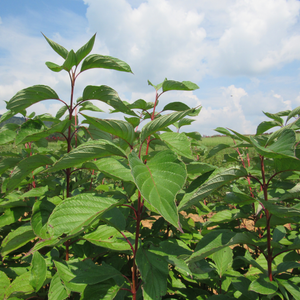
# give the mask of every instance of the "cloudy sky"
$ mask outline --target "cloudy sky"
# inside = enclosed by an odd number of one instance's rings
[[[193,92],[169,92],[161,96],[160,107],[171,101],[182,101],[191,107],[202,105],[202,110],[194,123],[185,130],[190,131],[198,131],[204,135],[213,135],[216,127],[227,127],[243,133],[255,133],[258,124],[267,119],[263,111],[272,113],[300,106],[300,0],[120,0],[1,0],[0,5],[0,114],[5,112],[5,103],[20,89],[37,84],[46,84],[53,88],[63,100],[69,101],[69,80],[67,72],[53,73],[46,67],[45,62],[50,61],[60,64],[63,60],[49,46],[40,32],[70,50],[79,48],[97,32],[95,45],[92,53],[114,56],[128,63],[131,67],[134,74],[98,69],[83,73],[78,79],[76,87],[76,97],[80,96],[84,87],[89,84],[98,85],[106,84],[115,89],[123,100],[131,102],[141,98],[147,101],[154,101],[154,89],[146,83],[148,79],[156,85],[166,78],[181,81],[186,80],[194,82],[201,88]],[[53,101],[45,101],[29,108],[28,112],[34,111],[38,114],[49,112],[55,115],[61,104]],[[97,117],[114,117],[103,113]]]

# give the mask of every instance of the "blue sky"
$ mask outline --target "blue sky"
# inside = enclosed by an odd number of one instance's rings
[[[276,113],[281,110],[292,109],[300,105],[300,1],[296,0],[168,0],[23,0],[1,0],[0,8],[0,114],[5,112],[5,101],[9,100],[20,89],[37,84],[45,84],[51,86],[62,99],[68,100],[69,85],[67,73],[52,73],[45,65],[45,61],[61,63],[61,59],[49,46],[40,32],[67,48],[77,50],[97,32],[93,53],[110,55],[126,61],[132,68],[135,75],[105,70],[94,70],[79,77],[76,87],[77,96],[80,96],[84,87],[89,84],[98,85],[107,84],[116,90],[122,99],[131,102],[140,98],[150,101],[154,101],[153,89],[146,83],[148,79],[155,84],[162,82],[166,78],[180,81],[189,80],[198,84],[200,89],[194,92],[171,92],[163,95],[160,102],[161,107],[172,101],[182,101],[192,107],[202,105],[202,110],[194,123],[185,129],[189,131],[198,131],[204,135],[213,135],[216,127],[227,127],[243,133],[254,133],[259,123],[267,119],[261,111]],[[28,113],[34,111],[38,114],[49,112],[55,115],[61,104],[51,101],[45,101],[29,108]],[[110,118],[114,115],[102,114],[97,117]],[[108,107],[101,104],[101,108],[108,112]]]

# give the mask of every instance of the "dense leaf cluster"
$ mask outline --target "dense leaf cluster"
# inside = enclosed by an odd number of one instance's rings
[[[299,255],[300,189],[300,155],[296,132],[300,127],[299,108],[274,114],[264,113],[270,120],[259,124],[256,135],[246,136],[225,128],[216,128],[217,132],[233,139],[233,145],[219,144],[206,152],[198,132],[180,132],[183,126],[191,125],[201,108],[191,108],[180,102],[172,102],[163,107],[159,102],[164,93],[170,91],[193,91],[199,87],[190,81],[180,82],[166,79],[158,85],[147,83],[154,88],[155,96],[153,103],[140,99],[132,103],[122,101],[115,90],[105,85],[85,87],[80,98],[74,99],[75,83],[81,73],[93,68],[108,69],[132,73],[128,64],[116,58],[91,53],[95,40],[94,36],[76,52],[67,50],[45,36],[47,42],[64,60],[62,66],[52,62],[45,63],[54,72],[67,71],[71,82],[71,95],[69,103],[65,101],[49,86],[37,85],[21,90],[7,102],[8,112],[1,117],[0,122],[5,122],[20,112],[27,118],[22,124],[4,123],[0,130],[0,145],[24,145],[20,153],[2,151],[0,163],[1,184],[0,217],[1,262],[0,269],[0,299],[47,299],[52,300],[75,299],[87,300],[110,299],[211,299],[300,299]],[[47,114],[27,116],[26,109],[33,104],[53,98],[64,104],[55,116]],[[97,100],[109,104],[112,113],[122,112],[125,119],[102,119]],[[224,156],[224,165],[208,164],[205,160],[230,149]],[[64,139],[57,141],[55,150],[50,150],[48,137],[57,133]],[[90,117],[85,111],[98,112],[99,117]],[[263,134],[271,129],[276,131],[269,135]],[[84,120],[79,124],[78,113]]]

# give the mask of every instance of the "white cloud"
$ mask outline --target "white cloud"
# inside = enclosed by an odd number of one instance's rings
[[[300,9],[300,2],[296,0],[266,0],[262,1],[258,0],[239,0],[229,7],[228,11],[230,18],[230,23],[220,38],[218,47],[214,54],[215,60],[213,63],[216,71],[220,71],[224,74],[246,75],[253,74],[258,74],[279,66],[284,62],[289,62],[295,59],[300,59],[300,48],[299,43],[300,35],[295,32],[293,27],[298,25],[298,17]]]

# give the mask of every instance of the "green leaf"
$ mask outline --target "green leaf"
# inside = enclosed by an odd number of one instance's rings
[[[185,81],[181,82],[170,80],[165,80],[162,85],[162,88],[163,92],[169,91],[172,90],[177,90],[190,91],[194,90],[199,89],[198,85],[189,81]]]
[[[65,59],[67,58],[68,52],[65,48],[48,38],[42,33],[45,38],[54,51],[58,53],[59,55]]]
[[[119,111],[127,114],[136,116],[136,114],[129,109],[120,99],[118,93],[113,89],[109,87],[104,85],[100,86],[90,86],[90,85],[85,88],[83,92],[82,101],[89,100],[98,100],[103,102],[111,106],[115,109]]]
[[[22,217],[27,210],[25,207],[16,207],[9,209],[5,209],[0,217],[0,228],[13,223],[17,222],[20,217]],[[0,298],[1,300],[1,296]]]
[[[115,284],[113,280],[112,280],[107,281],[107,282],[95,285],[88,285],[84,290],[81,296],[80,300],[97,300],[101,299],[106,300],[111,300],[116,299],[117,294],[120,289],[120,287],[119,286]]]
[[[283,124],[283,119],[279,116],[276,114],[269,113],[267,112],[263,112],[266,116],[272,119],[277,122],[278,126],[284,125]]]
[[[256,242],[250,234],[245,232],[243,233],[236,233],[232,231],[223,229],[216,229],[213,231],[211,231],[202,238],[198,243],[196,247],[195,251],[186,262],[191,263],[199,261],[216,252],[220,250],[236,244],[248,244],[252,245],[256,243]]]
[[[137,127],[140,123],[141,119],[140,121],[140,118],[136,117],[129,117],[131,118],[124,117],[126,121],[130,123],[133,127]]]
[[[29,87],[22,90],[16,93],[9,101],[7,105],[7,109],[13,111],[14,113],[15,114],[27,108],[33,104],[44,100],[52,99],[56,99],[58,100],[59,98],[55,91],[49,87],[44,85],[34,85],[36,86]]]
[[[6,274],[4,272],[0,271],[0,299],[3,300],[4,298],[5,291],[8,287],[10,283],[10,281]]]
[[[224,248],[214,253],[213,252],[212,258],[217,268],[218,273],[220,277],[223,277],[224,273],[232,266],[233,260],[233,256],[232,249],[228,247],[226,248]]]
[[[11,157],[3,159],[0,163],[0,175],[4,173],[7,170],[12,168],[21,161],[21,158],[17,157]]]
[[[31,223],[32,227],[33,230],[36,235],[41,238],[44,239],[50,238],[50,234],[48,232],[48,227],[47,222],[51,214],[55,207],[55,205],[51,202],[43,199],[42,201],[36,201],[34,204],[32,211]]]
[[[166,258],[168,263],[173,265],[177,268],[176,269],[183,273],[186,276],[191,276],[191,271],[188,266],[184,260],[186,257],[191,255],[192,251],[187,247],[185,243],[179,240],[171,239],[166,240],[168,241],[164,241],[159,244],[159,247],[155,246],[151,246],[149,250],[150,252]]]
[[[179,219],[177,209],[175,202],[175,198],[177,194],[184,185],[186,178],[186,170],[185,166],[172,151],[166,150],[168,151],[162,151],[158,153],[145,165],[134,152],[129,154],[129,162],[135,182],[142,195],[146,200],[148,202],[157,209],[162,216],[175,227],[179,229]]]
[[[131,248],[130,246],[123,236],[116,228],[106,225],[100,225],[94,232],[90,233],[84,235],[83,238],[94,244],[98,246],[116,251],[125,251],[130,250],[131,252]],[[125,236],[133,242],[134,238],[133,234],[129,232],[124,232]]]
[[[295,159],[295,152],[294,147],[296,139],[294,130],[288,129],[287,129],[282,132],[277,141],[267,148],[263,147],[251,136],[250,137],[251,144],[256,148],[257,152],[263,156],[270,158],[277,158],[294,157]]]
[[[68,108],[66,105],[63,105],[58,111],[56,114],[55,118],[59,119],[64,115]]]
[[[104,159],[100,159],[95,162],[94,163],[98,169],[99,170],[109,174],[124,181],[132,181],[133,183],[133,179],[130,168],[129,168],[127,160],[121,160],[117,158],[113,157],[108,157]]]
[[[52,71],[55,72],[61,72],[59,71],[63,70],[63,66],[60,66],[52,62],[47,62],[45,63],[48,68]]]
[[[199,175],[204,174],[211,171],[216,169],[216,167],[210,164],[209,164],[202,162],[194,161],[196,162],[192,162],[187,165],[187,169],[188,175]]]
[[[89,110],[87,111],[103,112],[103,110],[102,110],[93,104],[93,103],[89,101],[85,101],[80,104],[80,110],[79,108],[80,113],[82,111]]]
[[[137,100],[133,103],[128,105],[128,108],[133,109],[139,109],[146,110],[150,109],[154,107],[154,102],[146,102],[146,101],[142,99],[139,99]]]
[[[34,232],[32,230],[30,223],[25,223],[25,224],[17,228],[16,230],[12,231],[7,235],[6,236],[2,242],[1,247],[1,254],[3,257],[5,256],[9,253],[21,247],[26,244],[30,241],[35,238]]]
[[[292,282],[291,280],[281,279],[278,278],[277,280],[281,286],[282,285],[294,298],[295,299],[299,299],[300,295],[300,290],[299,286]]]
[[[144,142],[146,138],[152,134],[156,133],[156,132],[161,130],[174,123],[181,119],[185,116],[189,114],[193,109],[190,110],[176,112],[166,115],[161,116],[146,124],[142,129],[140,138],[142,143],[143,142]]]
[[[58,205],[56,207],[50,216],[48,221],[49,231],[54,238],[62,235],[63,234],[70,234],[68,235],[76,234],[79,232],[83,232],[90,224],[101,217],[104,212],[108,210],[117,205],[119,201],[115,199],[98,196],[91,194],[80,194],[74,197],[68,198]]]
[[[257,128],[256,135],[260,135],[268,130],[277,126],[279,126],[279,124],[275,121],[264,121],[260,123]]]
[[[56,273],[53,277],[51,281],[49,290],[48,294],[49,300],[63,300],[67,298],[69,296],[65,287],[62,283],[58,273]]]
[[[31,274],[30,270],[17,277],[9,286],[6,290],[5,293],[4,299],[8,299],[10,295],[16,296],[22,296],[34,292],[34,290],[32,286],[30,285],[29,281]]]
[[[73,66],[77,65],[77,58],[75,53],[72,49],[68,54],[66,59],[62,67],[64,67],[62,68],[69,72],[72,68]]]
[[[231,146],[227,144],[219,144],[215,146],[209,151],[209,152],[207,156],[207,158],[210,158],[216,154],[224,149],[231,148]]]
[[[188,135],[187,136],[198,141],[200,141],[202,138],[200,134],[201,133],[195,132],[189,132],[184,134]]]
[[[7,191],[11,191],[19,185],[22,180],[26,178],[30,173],[39,167],[53,164],[53,161],[48,157],[44,155],[37,154],[28,157],[22,160],[14,169],[11,175],[10,181],[8,182],[7,187]]]
[[[54,261],[55,266],[57,269],[58,274],[63,283],[66,287],[68,289],[75,292],[82,293],[86,286],[86,284],[84,283],[74,283],[70,281],[75,277],[75,276],[72,271],[72,265],[69,264],[69,266],[66,262],[62,262]]]
[[[284,226],[282,225],[280,225],[276,227],[273,232],[273,241],[278,242],[284,238],[286,234],[286,230]]]
[[[192,122],[196,121],[194,119],[184,118],[182,119],[178,122],[178,127],[181,128],[182,126],[186,126],[192,124]]]
[[[88,69],[95,68],[101,68],[114,70],[133,73],[129,65],[123,61],[113,57],[96,54],[92,54],[84,59],[82,63],[81,69],[81,73],[82,72]]]
[[[162,111],[172,110],[175,111],[183,111],[188,110],[191,108],[189,107],[185,104],[181,102],[172,102],[170,103],[169,103],[164,107]]]
[[[91,285],[96,284],[121,275],[122,274],[113,267],[102,262],[101,266],[97,265],[90,259],[83,260],[85,261],[72,262],[68,264],[69,268],[75,276],[68,282],[73,283],[78,283],[78,284],[82,283]]]
[[[136,261],[137,265],[142,277],[143,283],[143,299],[148,300],[159,299],[167,293],[167,279],[169,271],[168,268],[168,263],[161,257],[142,248],[139,248],[136,254]]]
[[[15,138],[17,133],[16,131],[19,127],[19,125],[17,124],[5,124],[0,130],[0,145],[4,145],[14,141]]]
[[[44,126],[43,122],[37,119],[38,120],[29,120],[22,124],[19,130],[18,134],[16,138],[16,143],[17,145],[21,143],[27,136],[39,133],[44,130]]]
[[[89,161],[96,158],[107,157],[115,155],[118,156],[127,157],[124,151],[113,143],[106,140],[95,140],[97,141],[92,140],[85,143],[79,146],[68,153],[67,153],[50,168],[46,172],[54,172],[76,166],[84,162]]]
[[[191,198],[189,198],[183,199],[180,203],[178,207],[178,211],[181,211],[195,204],[206,197],[220,187],[238,178],[242,177],[247,176],[247,172],[244,168],[238,167],[233,167],[223,171],[222,171],[207,181],[195,192]]]
[[[92,38],[83,46],[78,50],[76,52],[77,61],[77,65],[90,53],[94,45],[96,34],[94,34]]]
[[[20,141],[20,143],[33,142],[38,141],[43,138],[45,138],[54,133],[63,133],[68,127],[71,123],[71,121],[67,119],[62,121],[61,121],[57,124],[53,125],[51,128],[47,129],[47,130],[32,134],[28,134],[25,138]]]
[[[172,150],[179,155],[182,156],[192,159],[194,158],[192,154],[191,147],[191,143],[190,141],[184,133],[167,132],[160,135],[159,134],[160,139],[166,143],[171,150]]]
[[[298,106],[289,113],[287,118],[286,123],[292,118],[300,115],[300,106]]]
[[[147,82],[149,83],[147,84],[155,88],[157,92],[162,86],[163,84],[163,82],[157,85],[152,84],[149,80]],[[168,80],[167,79],[166,77],[164,81]]]
[[[29,281],[32,287],[34,288],[35,292],[38,292],[43,285],[46,278],[47,270],[46,262],[45,261],[41,254],[37,251],[33,255],[31,263],[32,267],[31,268],[31,276]]]
[[[256,280],[255,280],[250,284],[249,289],[250,290],[263,295],[268,295],[272,294],[276,292],[278,288],[278,285],[276,281],[269,281],[271,280],[267,277],[263,276],[261,276]]]
[[[300,118],[287,125],[282,127],[276,131],[274,132],[269,136],[266,144],[269,144],[274,140],[279,137],[282,133],[284,131],[287,129],[298,130],[300,125]]]
[[[107,132],[111,134],[119,137],[124,140],[129,144],[131,145],[133,143],[134,137],[134,130],[133,126],[129,123],[125,121],[119,120],[110,120],[98,119],[82,114],[85,118],[86,120],[83,121],[83,123],[86,123],[94,125],[94,126],[103,131]]]

